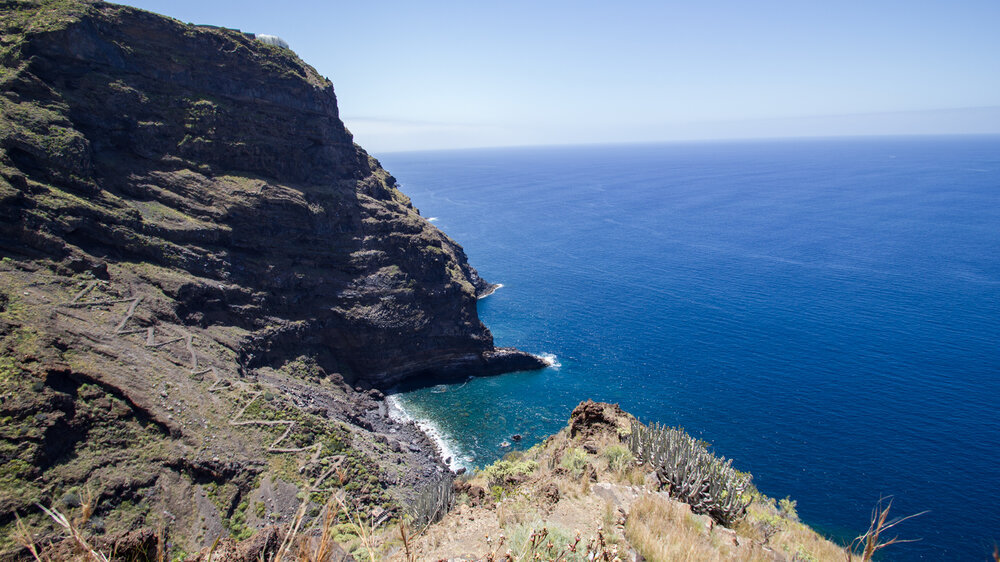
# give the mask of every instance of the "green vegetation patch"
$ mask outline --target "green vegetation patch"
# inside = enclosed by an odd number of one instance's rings
[[[323,371],[314,358],[310,356],[306,356],[302,355],[293,360],[287,362],[281,366],[280,370],[295,378],[307,380],[317,380],[323,377]]]
[[[3,36],[2,49],[3,60],[8,60],[8,54],[15,53],[27,36],[62,29],[79,20],[80,16],[89,11],[89,6],[81,2],[69,0],[62,1],[12,0],[0,4],[0,32]]]
[[[570,447],[564,452],[560,461],[560,466],[576,477],[580,477],[586,469],[589,464],[589,459],[587,454],[583,449],[576,447]]]
[[[624,445],[616,444],[605,448],[602,452],[602,456],[607,460],[609,469],[620,472],[626,469],[634,462],[635,458],[631,451]]]
[[[333,489],[342,489],[370,514],[371,508],[378,507],[395,513],[400,509],[387,492],[381,478],[379,465],[362,452],[351,446],[352,436],[348,429],[321,416],[307,413],[294,406],[275,392],[266,389],[246,407],[240,420],[290,421],[296,423],[289,431],[287,425],[260,426],[262,430],[277,439],[287,431],[285,438],[273,444],[274,449],[293,449],[311,447],[319,443],[320,449],[317,462],[306,464],[307,471],[300,470],[307,459],[315,454],[312,449],[296,452],[272,452],[269,464],[273,473],[279,478],[303,488],[312,486],[315,478],[322,474],[327,474],[320,488],[325,491],[312,493],[310,500],[320,506],[327,502]],[[300,368],[309,371],[311,361],[301,357]]]
[[[481,473],[486,479],[491,489],[495,486],[506,487],[521,477],[525,476],[532,473],[538,469],[539,465],[536,461],[528,459],[504,459],[498,461],[493,464],[482,469]]]

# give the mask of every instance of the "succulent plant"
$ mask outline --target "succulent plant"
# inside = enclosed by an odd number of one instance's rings
[[[649,425],[635,424],[632,432],[627,438],[628,445],[637,458],[653,467],[659,479],[667,488],[671,496],[690,505],[693,512],[708,515],[721,524],[729,526],[744,517],[751,500],[749,490],[751,481],[750,475],[736,471],[731,465],[731,461],[709,452],[705,445],[682,430],[654,423]]]

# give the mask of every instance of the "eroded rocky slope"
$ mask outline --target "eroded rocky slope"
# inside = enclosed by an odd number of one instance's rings
[[[302,490],[344,488],[366,503],[395,514],[414,489],[433,481],[442,470],[419,431],[388,419],[379,390],[405,378],[498,372],[541,367],[539,359],[515,350],[497,349],[476,313],[476,298],[492,288],[470,267],[461,248],[422,217],[379,163],[356,145],[340,120],[332,84],[290,52],[235,30],[189,25],[136,9],[98,2],[9,0],[0,3],[0,427],[0,547],[11,552],[14,512],[40,524],[33,502],[76,504],[92,494],[98,503],[95,532],[106,533],[167,523],[186,548],[198,548],[225,531],[240,532],[291,516]]]

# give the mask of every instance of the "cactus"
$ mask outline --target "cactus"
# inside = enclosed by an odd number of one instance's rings
[[[746,493],[751,485],[751,475],[740,473],[731,467],[731,461],[714,455],[700,442],[679,428],[670,428],[655,423],[648,426],[636,424],[627,439],[628,445],[637,458],[653,467],[660,481],[666,485],[671,496],[690,505],[693,512],[708,515],[717,522],[729,526],[744,517],[751,500],[750,494]]]

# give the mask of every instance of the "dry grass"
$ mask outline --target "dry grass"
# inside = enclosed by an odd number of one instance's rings
[[[844,561],[845,551],[782,511],[772,502],[754,504],[745,520],[732,531],[710,522],[706,517],[692,514],[689,506],[656,493],[645,480],[651,471],[647,466],[627,462],[627,457],[613,447],[621,443],[617,435],[591,436],[587,446],[599,452],[580,454],[583,444],[561,432],[543,445],[524,452],[519,461],[534,460],[538,467],[487,507],[475,509],[476,524],[468,520],[472,514],[445,519],[450,531],[446,534],[434,530],[435,544],[424,551],[438,556],[470,552],[468,534],[486,534],[479,523],[486,517],[494,521],[488,532],[494,538],[490,546],[495,550],[500,532],[506,537],[505,549],[493,555],[499,561],[509,547],[515,560],[521,556],[514,535],[546,525],[549,530],[582,528],[584,537],[595,536],[597,527],[602,527],[608,543],[618,541],[623,554],[631,547],[650,560],[764,560],[787,559]],[[645,495],[630,506],[624,529],[617,529],[618,510],[595,495],[590,478],[591,470],[598,481],[633,487]],[[562,496],[556,505],[545,508],[539,500],[539,491],[552,483],[558,486]],[[474,475],[469,482],[486,487],[489,482],[481,475]],[[592,521],[584,524],[582,514],[586,514]],[[567,524],[567,518],[579,518],[573,524]]]
[[[108,562],[115,558],[115,553],[107,554],[94,547],[86,538],[81,529],[92,517],[97,506],[97,498],[89,488],[84,488],[80,494],[80,509],[75,517],[71,517],[53,507],[46,507],[40,504],[35,505],[63,530],[72,543],[75,551],[73,560],[84,560],[96,562]],[[51,559],[51,555],[45,554],[46,548],[40,548],[35,542],[34,536],[18,516],[15,529],[16,538],[37,562],[47,562]],[[161,541],[157,553],[157,561],[165,561],[165,553]]]
[[[732,552],[714,547],[703,532],[699,524],[692,519],[689,512],[680,505],[655,496],[647,496],[636,501],[631,510],[625,528],[625,536],[634,548],[644,557],[652,562],[666,562],[747,559],[745,558],[732,558]]]
[[[879,499],[872,511],[869,529],[863,534],[854,539],[851,544],[851,551],[861,550],[861,562],[869,562],[877,551],[894,544],[901,543],[915,542],[921,539],[902,539],[897,536],[890,539],[883,539],[883,533],[907,520],[927,513],[927,511],[888,520],[888,515],[892,505],[892,497]],[[853,557],[849,554],[848,559],[852,561]]]
[[[80,531],[77,524],[80,520],[72,521],[60,512],[54,509],[50,509],[38,504],[39,508],[54,521],[66,531],[69,536],[77,546],[81,552],[84,558],[89,558],[97,562],[109,562],[108,556],[95,550],[89,543]],[[93,511],[92,507],[88,509],[85,503],[82,513],[88,518]]]
[[[843,561],[845,557],[845,549],[821,536],[809,527],[795,519],[788,517],[771,502],[755,502],[748,510],[747,517],[734,527],[739,535],[758,542],[775,550],[800,559],[830,560]]]
[[[37,562],[43,562],[32,535],[18,515],[15,513],[16,520],[15,533],[15,540],[23,546],[32,556]]]

